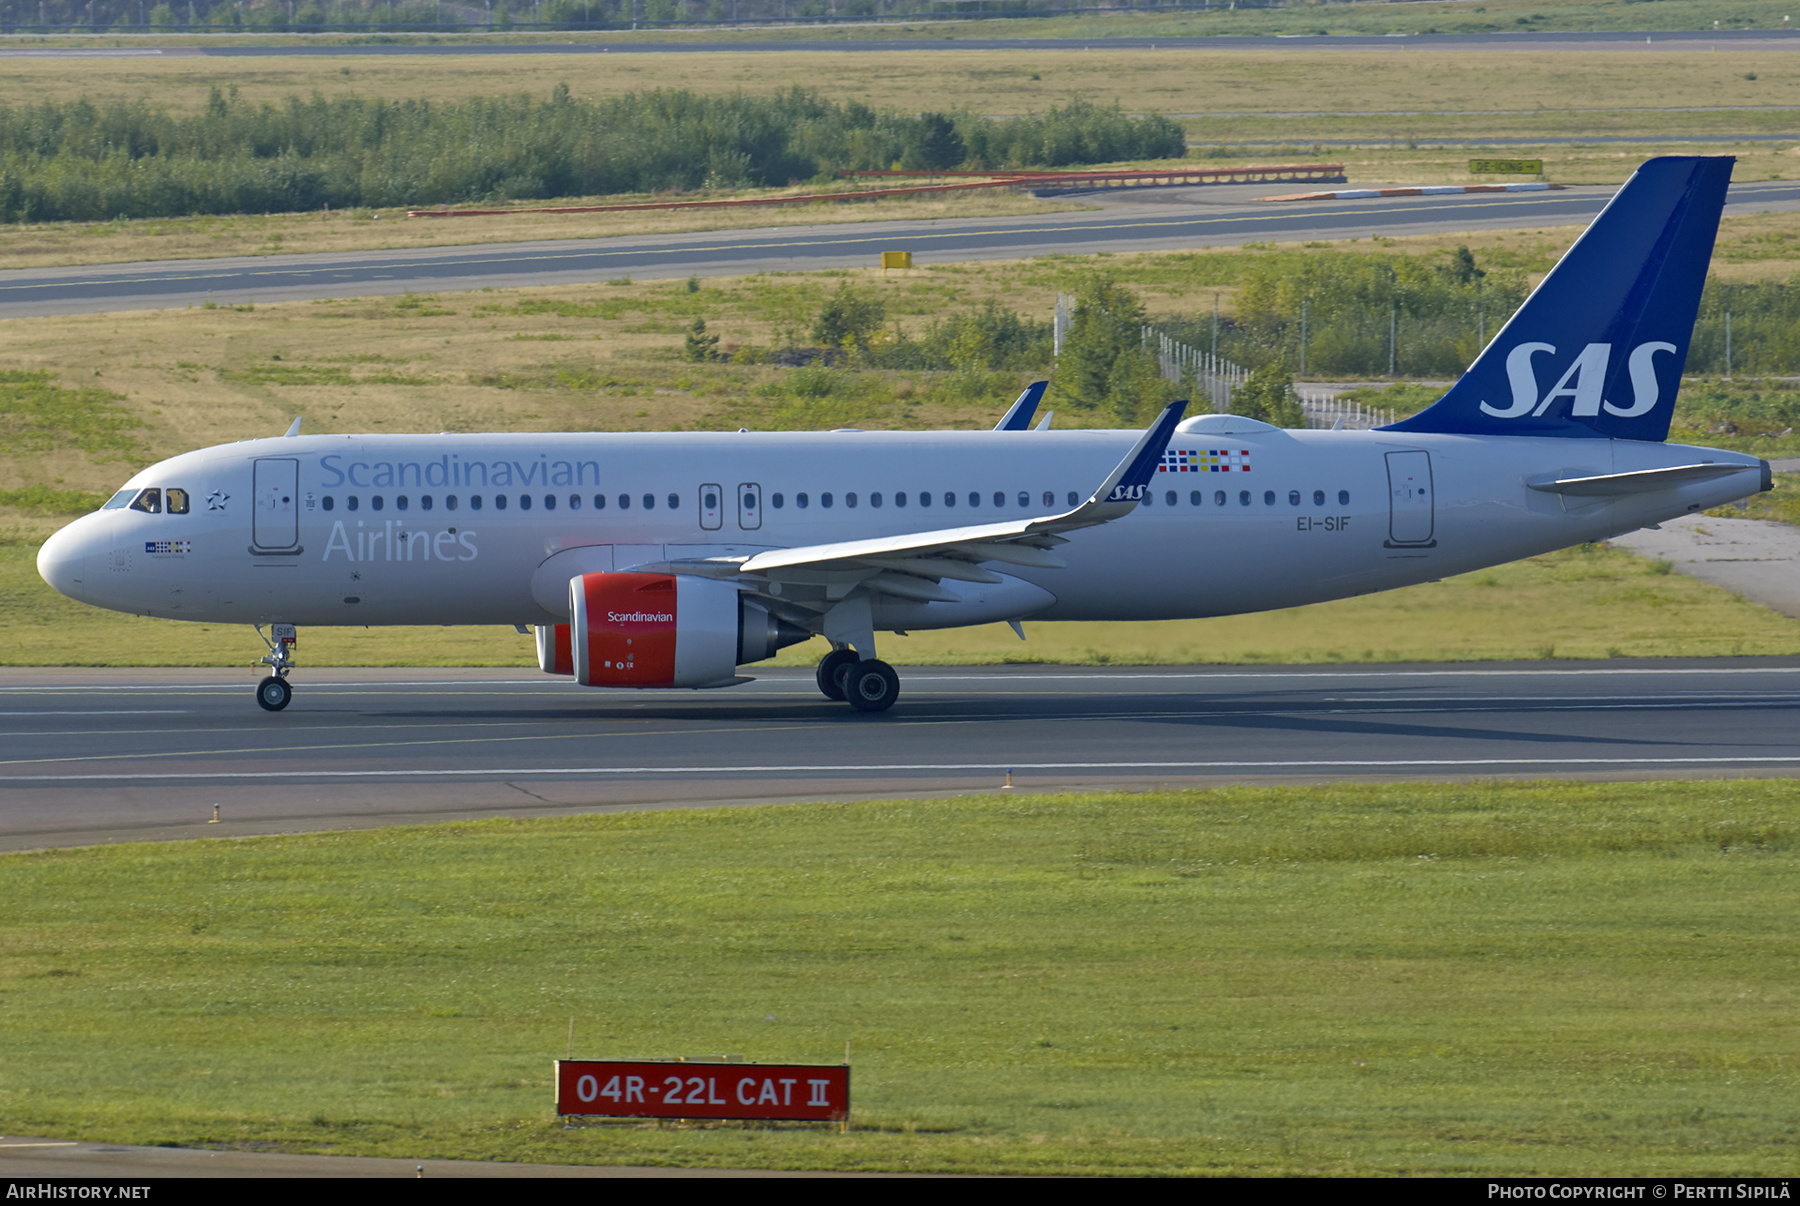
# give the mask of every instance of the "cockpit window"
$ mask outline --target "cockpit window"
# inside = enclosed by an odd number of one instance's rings
[[[122,509],[128,505],[133,498],[137,495],[138,491],[134,489],[124,489],[117,492],[102,506],[102,510]]]
[[[162,507],[161,490],[157,488],[148,488],[139,492],[137,496],[130,504],[130,509],[153,514],[161,513]]]
[[[175,488],[166,488],[165,493],[165,506],[168,514],[187,514],[189,510],[189,495],[185,489]]]

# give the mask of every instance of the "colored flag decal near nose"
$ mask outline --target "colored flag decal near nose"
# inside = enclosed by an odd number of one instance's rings
[[[1453,387],[1429,409],[1384,430],[1465,434],[1611,438],[1658,441],[1666,439],[1734,160],[1730,157],[1661,157],[1639,168]]]

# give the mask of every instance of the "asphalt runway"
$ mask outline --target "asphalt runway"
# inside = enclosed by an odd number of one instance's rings
[[[1559,192],[1383,198],[1336,202],[1268,203],[1256,197],[1331,187],[1282,184],[1109,191],[1100,211],[992,219],[854,223],[614,238],[470,245],[395,251],[282,255],[15,270],[0,275],[0,318],[222,304],[587,283],[625,276],[652,279],[869,266],[882,251],[912,251],[916,264],[1106,252],[1192,249],[1250,242],[1584,224],[1612,197],[1612,188],[1586,187]],[[1773,181],[1732,186],[1727,213],[1800,208],[1800,182]]]
[[[1248,782],[1567,777],[1789,776],[1800,770],[1800,658],[1311,668],[1114,668],[1032,667],[902,668],[902,699],[890,713],[869,717],[822,698],[805,670],[763,670],[754,684],[716,692],[600,692],[521,670],[299,670],[291,708],[269,715],[254,705],[251,677],[239,671],[0,670],[0,849],[358,827],[454,819],[1002,790],[1010,769],[1015,790],[1097,790]]]

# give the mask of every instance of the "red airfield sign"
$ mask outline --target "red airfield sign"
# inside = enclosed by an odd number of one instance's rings
[[[843,1121],[849,1111],[849,1067],[845,1065],[772,1065],[737,1063],[588,1060],[556,1060],[557,1114],[629,1117]]]

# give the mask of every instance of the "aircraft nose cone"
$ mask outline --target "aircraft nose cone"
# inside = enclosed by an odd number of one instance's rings
[[[84,601],[85,583],[89,558],[87,547],[88,543],[82,521],[77,521],[54,534],[41,548],[37,560],[38,571],[45,582],[62,594],[78,601]]]

